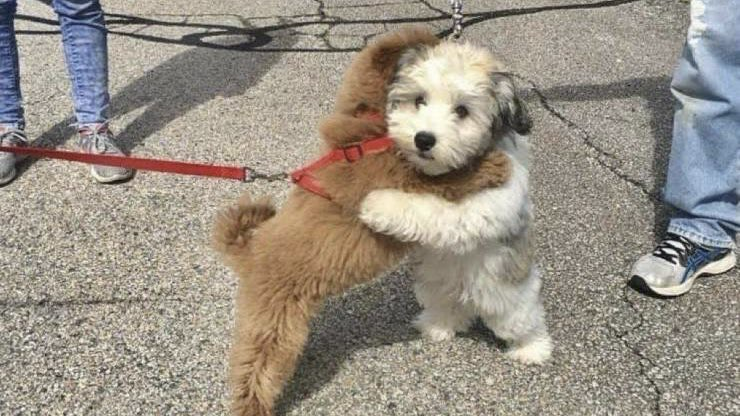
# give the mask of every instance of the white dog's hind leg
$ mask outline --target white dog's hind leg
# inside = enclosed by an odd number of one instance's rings
[[[424,309],[413,323],[425,337],[436,342],[445,341],[454,338],[456,332],[461,332],[467,330],[474,316],[474,312],[460,304],[445,291],[443,287],[435,282],[419,281],[415,286],[416,297]]]
[[[542,364],[551,357],[552,348],[552,341],[548,334],[545,331],[544,335],[540,335],[526,341],[515,341],[510,344],[509,349],[506,354],[510,358],[521,362],[525,364]]]
[[[528,279],[519,286],[500,287],[500,301],[495,310],[488,313],[482,313],[481,317],[486,325],[501,339],[507,342],[509,348],[506,354],[511,358],[527,364],[541,364],[550,358],[552,350],[552,342],[546,327],[544,310],[539,298],[540,281],[534,269]]]
[[[457,332],[462,332],[468,329],[471,321],[471,315],[458,308],[438,304],[426,308],[420,313],[414,323],[417,328],[426,338],[436,342],[445,341],[454,338]]]
[[[542,364],[550,358],[552,350],[552,342],[547,332],[544,320],[544,313],[539,302],[534,308],[528,307],[515,311],[511,311],[505,316],[495,315],[482,316],[483,322],[500,338],[507,342],[508,346],[507,356],[515,360],[528,364]]]

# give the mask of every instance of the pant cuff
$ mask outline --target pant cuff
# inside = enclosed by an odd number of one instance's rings
[[[670,224],[667,229],[668,232],[674,234],[681,236],[695,243],[708,247],[734,249],[735,247],[735,243],[731,238],[724,239],[710,238],[692,231],[690,231],[676,224]]]
[[[0,122],[0,127],[2,127],[6,129],[11,129],[24,130],[25,124],[22,122]]]

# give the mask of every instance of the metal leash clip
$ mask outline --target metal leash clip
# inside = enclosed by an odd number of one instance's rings
[[[462,34],[463,25],[462,27],[463,15],[462,11],[463,5],[462,0],[450,0],[450,4],[452,9],[452,39],[459,39]]]
[[[249,167],[244,167],[244,176],[243,183],[253,183],[259,180],[260,181],[271,182],[284,181],[289,179],[289,174],[285,172],[271,173],[273,174],[259,172],[254,169]]]

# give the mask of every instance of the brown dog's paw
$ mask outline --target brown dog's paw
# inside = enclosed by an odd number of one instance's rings
[[[478,168],[473,176],[475,185],[479,185],[481,189],[497,187],[501,186],[510,179],[512,166],[509,156],[500,151],[493,151],[488,154],[482,159]]]
[[[469,169],[462,172],[456,172],[446,175],[447,185],[440,194],[447,199],[451,201],[456,201],[486,189],[499,187],[506,183],[511,176],[511,162],[508,156],[504,152],[498,151],[494,151],[489,153]]]
[[[406,167],[407,177],[401,188],[406,192],[419,193],[428,193],[440,196],[449,201],[457,201],[486,189],[495,188],[501,186],[507,182],[511,175],[511,163],[509,157],[502,151],[492,151],[475,163],[463,169],[437,176],[428,176],[419,174],[414,168]]]

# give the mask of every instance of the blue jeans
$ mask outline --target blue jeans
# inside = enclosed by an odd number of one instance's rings
[[[691,0],[691,23],[687,39],[672,81],[671,90],[678,102],[674,120],[673,137],[664,196],[665,201],[677,209],[677,214],[670,220],[668,231],[685,237],[700,244],[716,247],[733,248],[740,224],[740,22],[740,0]]]
[[[102,9],[98,0],[52,0],[53,7],[59,18],[67,70],[72,84],[72,93],[78,125],[86,125],[106,122],[108,118],[109,102],[108,81],[107,32]],[[14,30],[14,18],[16,10],[16,0],[0,0],[0,125],[24,129],[24,122],[20,84],[18,51]]]

